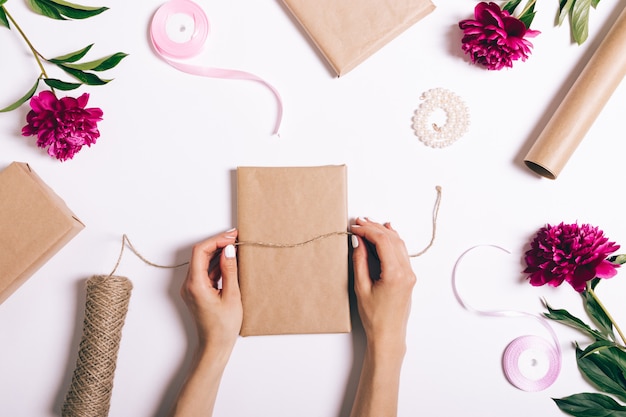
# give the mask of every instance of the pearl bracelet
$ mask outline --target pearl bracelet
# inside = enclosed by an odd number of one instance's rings
[[[415,133],[424,144],[433,148],[441,148],[446,147],[455,142],[467,132],[470,123],[469,116],[469,111],[463,100],[456,94],[446,89],[440,88],[436,88],[424,92],[420,98],[423,101],[415,112],[413,119],[413,128]],[[443,125],[433,122],[437,112],[441,112],[445,113],[445,121]]]

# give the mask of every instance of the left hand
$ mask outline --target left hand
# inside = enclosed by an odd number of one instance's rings
[[[196,324],[201,349],[211,348],[229,354],[235,343],[241,328],[243,313],[238,277],[235,243],[237,236],[237,230],[233,229],[210,238],[198,244],[194,245],[186,279],[181,288],[181,295],[192,315]],[[222,280],[222,288],[217,287],[220,279]]]

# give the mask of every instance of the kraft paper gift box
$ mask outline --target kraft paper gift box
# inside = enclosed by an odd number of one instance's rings
[[[338,76],[343,76],[435,9],[431,0],[318,0],[283,0],[283,2],[331,66]]]
[[[84,226],[70,210],[62,199],[25,163],[13,162],[0,172],[0,304],[4,301],[78,233]]]
[[[241,336],[287,334],[342,333],[351,331],[348,287],[347,190],[346,166],[308,167],[238,167],[237,172],[238,262],[240,284],[244,314]]]

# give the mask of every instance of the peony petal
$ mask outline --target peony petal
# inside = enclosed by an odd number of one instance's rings
[[[40,113],[46,110],[52,110],[57,100],[56,96],[50,91],[46,90],[39,93],[39,95],[33,97],[30,101],[30,105],[35,113]]]
[[[604,260],[596,267],[596,276],[599,278],[610,278],[614,277],[617,273],[617,268],[616,270],[617,265],[612,264],[611,262]]]
[[[90,97],[88,93],[83,93],[79,98],[78,96],[77,102],[79,107],[84,109],[86,106]]]

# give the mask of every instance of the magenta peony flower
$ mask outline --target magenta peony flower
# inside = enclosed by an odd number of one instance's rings
[[[22,128],[22,135],[27,136],[37,135],[37,145],[42,148],[47,148],[48,154],[62,161],[72,158],[85,145],[90,146],[95,143],[100,134],[97,128],[97,123],[102,120],[103,111],[98,108],[85,108],[90,95],[86,93],[77,98],[65,97],[59,100],[52,91],[42,91],[38,96],[34,96],[30,101],[31,110],[27,115],[27,125]]]
[[[537,36],[541,32],[528,29],[522,21],[510,15],[508,11],[502,9],[494,2],[480,2],[475,7],[475,20],[470,19],[459,21],[459,27],[465,32],[462,41],[462,48],[465,53],[470,55],[472,63],[483,65],[490,70],[499,70],[505,67],[512,67],[513,61],[520,59],[525,62],[531,51],[532,43],[525,38]]]
[[[525,259],[527,266],[523,273],[529,273],[530,285],[539,286],[546,284],[556,287],[560,285],[563,281],[568,282],[576,291],[581,292],[585,290],[587,281],[596,277],[601,278],[610,278],[616,275],[618,266],[608,261],[607,257],[621,247],[608,240],[600,229],[587,224],[579,225],[562,223],[557,226],[547,225],[539,230],[531,244],[531,249],[526,252]]]

